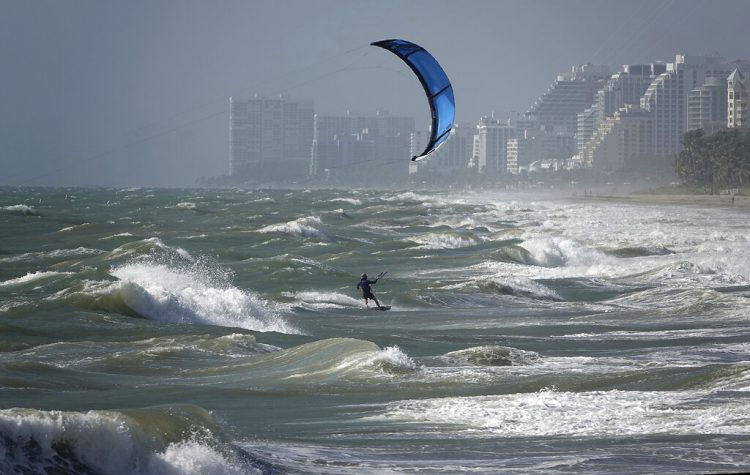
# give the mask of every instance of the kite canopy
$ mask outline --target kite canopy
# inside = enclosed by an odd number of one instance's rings
[[[418,156],[412,157],[413,162],[424,158],[440,146],[448,137],[453,126],[455,115],[455,103],[452,86],[446,74],[438,62],[423,48],[413,43],[399,39],[391,39],[372,43],[373,46],[377,46],[388,50],[395,54],[407,64],[418,77],[424,89],[428,99],[432,115],[432,124],[429,142],[423,152]]]

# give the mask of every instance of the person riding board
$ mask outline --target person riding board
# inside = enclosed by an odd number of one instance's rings
[[[380,310],[381,307],[378,300],[372,292],[371,285],[377,284],[377,281],[385,274],[381,273],[375,280],[368,280],[368,277],[366,273],[363,273],[359,282],[357,285],[357,289],[361,289],[363,293],[363,297],[365,301],[366,306],[369,306],[368,299],[372,299]]]

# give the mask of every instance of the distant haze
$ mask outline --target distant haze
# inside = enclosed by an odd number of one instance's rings
[[[378,110],[415,117],[418,127],[427,129],[429,112],[419,85],[403,63],[385,51],[367,45],[372,41],[397,37],[416,42],[432,53],[443,65],[454,85],[458,123],[475,123],[483,114],[525,112],[561,72],[581,63],[607,64],[615,72],[624,64],[674,60],[675,54],[719,54],[730,60],[750,57],[747,34],[750,4],[747,0],[705,1],[701,0],[431,1],[331,1],[196,1],[2,0],[0,12],[0,184],[55,185],[175,186],[192,185],[197,178],[228,173],[228,98],[262,95],[314,100],[316,112],[326,114],[373,114]]]

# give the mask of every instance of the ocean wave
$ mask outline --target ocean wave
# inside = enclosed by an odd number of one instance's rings
[[[197,203],[189,201],[184,201],[171,206],[164,206],[165,209],[177,209],[191,211],[198,213],[210,213],[214,211],[201,207]]]
[[[112,259],[133,255],[147,255],[156,252],[162,252],[180,259],[191,261],[195,260],[191,254],[183,248],[179,247],[168,246],[158,236],[129,242],[118,247],[111,251],[109,258]]]
[[[256,331],[274,331],[284,333],[299,333],[272,310],[270,304],[252,292],[234,287],[228,281],[228,276],[219,269],[198,262],[189,266],[146,261],[132,262],[112,269],[110,273],[119,280],[114,291],[131,310],[146,318],[171,323],[194,323],[243,328]]]
[[[296,237],[309,238],[315,238],[327,242],[329,238],[323,229],[321,221],[319,217],[312,216],[310,217],[305,217],[284,223],[269,225],[256,230],[257,233],[268,234],[276,233],[285,234]]]
[[[529,252],[529,259],[528,264],[544,267],[565,267],[588,268],[590,272],[595,272],[603,266],[614,264],[614,258],[606,255],[604,252],[588,247],[570,239],[554,237],[555,238],[533,238],[525,241],[520,245]]]
[[[13,262],[39,260],[56,259],[85,256],[91,256],[105,253],[106,251],[84,247],[82,247],[71,249],[57,249],[50,251],[31,252],[4,258],[0,259],[0,262]]]
[[[492,278],[480,279],[475,282],[476,286],[481,290],[486,290],[499,294],[538,299],[546,300],[563,301],[562,297],[554,290],[542,284],[530,279],[521,277],[504,278],[500,277],[490,277]]]
[[[494,345],[486,345],[459,350],[447,353],[438,358],[452,365],[504,366],[519,366],[532,364],[538,362],[540,358],[539,353],[512,348]]]
[[[99,240],[107,240],[120,238],[133,237],[134,235],[128,232],[121,232],[123,233],[119,233],[99,238]]]
[[[350,198],[334,198],[329,201],[331,202],[342,202],[350,204],[356,206],[362,205],[362,201],[360,199]]]
[[[43,215],[34,208],[28,205],[22,204],[1,207],[0,208],[4,210],[9,214],[19,216],[30,216],[39,217]]]
[[[262,473],[261,468],[241,456],[235,448],[226,442],[209,414],[198,406],[174,406],[166,408],[139,409],[119,411],[94,411],[82,412],[44,411],[17,408],[0,410],[0,472],[7,474],[44,473],[70,474],[95,473],[118,475],[133,474],[137,475],[192,474],[199,473],[208,475]]]
[[[300,306],[304,308],[316,309],[349,308],[364,307],[363,300],[336,292],[302,291],[304,292],[286,293],[285,296],[293,297]]]
[[[196,210],[198,207],[196,203],[190,202],[180,202],[173,206],[176,208],[191,210]]]
[[[90,225],[92,223],[85,222],[80,224],[79,224],[62,228],[57,232],[68,232],[80,227],[82,227]]]
[[[674,252],[661,245],[655,245],[653,246],[622,247],[604,250],[605,254],[620,258],[630,258],[654,256],[660,256],[674,254]]]
[[[384,414],[375,418],[445,427],[444,432],[460,432],[467,436],[482,437],[613,437],[667,434],[671,436],[713,434],[750,435],[750,419],[742,398],[715,405],[700,402],[705,392],[651,391],[602,391],[574,393],[546,390],[542,392],[489,396],[409,400],[389,404]]]
[[[413,192],[409,191],[396,194],[392,196],[384,196],[380,197],[380,200],[388,202],[402,202],[406,201],[417,202],[422,202],[429,199],[427,196],[419,195]]]
[[[72,274],[68,272],[46,271],[36,271],[28,273],[24,276],[4,281],[0,281],[0,287],[17,286],[48,279],[58,276],[64,275],[68,275]]]
[[[277,385],[306,385],[337,382],[341,380],[356,381],[380,380],[415,371],[419,367],[409,356],[396,346],[387,347],[382,349],[370,341],[347,338],[330,338],[296,346],[292,348],[263,355],[251,362],[233,368],[234,372],[243,374],[243,378],[250,377],[253,385],[262,384],[266,387]]]
[[[415,236],[408,239],[409,240],[420,244],[419,248],[428,249],[455,249],[469,247],[477,245],[481,241],[479,238],[471,236],[464,236],[452,233],[429,233],[423,235]]]

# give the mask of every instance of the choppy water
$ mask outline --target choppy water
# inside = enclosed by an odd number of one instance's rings
[[[0,188],[0,473],[192,474],[279,473],[522,473],[737,472],[750,470],[750,228],[747,210],[538,200],[530,196],[394,192]],[[367,311],[355,288],[360,273],[390,272],[374,289],[390,312]]]

